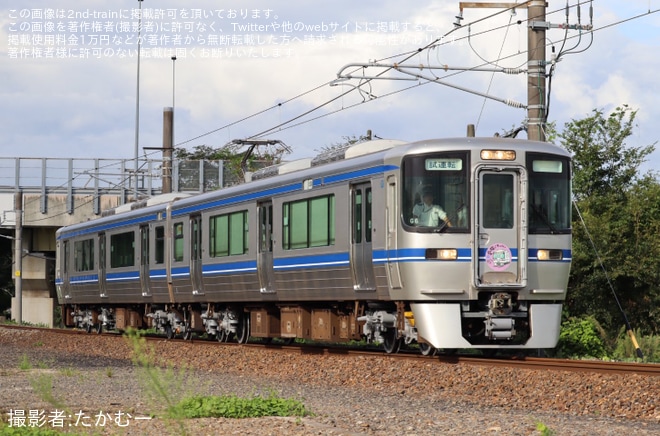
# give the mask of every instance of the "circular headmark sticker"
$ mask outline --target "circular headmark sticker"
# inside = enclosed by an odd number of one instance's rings
[[[500,243],[496,243],[487,248],[486,254],[486,262],[488,266],[492,269],[496,271],[501,271],[507,269],[511,263],[512,259],[511,251],[507,245]]]

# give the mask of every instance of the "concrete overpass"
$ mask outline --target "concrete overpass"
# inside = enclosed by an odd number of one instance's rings
[[[136,177],[132,160],[37,158],[0,158],[0,254],[8,265],[11,256],[11,274],[15,289],[21,291],[21,321],[53,327],[54,309],[57,304],[54,282],[55,269],[56,231],[60,227],[100,217],[103,211],[139,199],[148,198],[162,193],[162,160],[140,160],[138,173]],[[217,189],[223,185],[223,161],[175,161],[172,167],[172,191],[177,192],[195,193]],[[4,287],[1,291],[12,295],[11,308],[12,319],[18,319],[18,301],[12,289]],[[21,259],[17,263],[17,253],[21,253]],[[20,249],[15,241],[20,240]]]

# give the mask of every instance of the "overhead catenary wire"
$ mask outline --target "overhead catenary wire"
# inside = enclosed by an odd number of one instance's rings
[[[477,130],[479,126],[481,118],[483,114],[487,100],[488,98],[484,97],[481,109],[476,123],[475,130]],[[502,56],[502,52],[504,48],[510,27],[511,26],[507,25],[505,34],[498,55],[498,60]],[[487,89],[486,94],[489,94],[495,75],[494,71],[491,75],[489,83]],[[513,16],[512,14],[509,18],[509,24],[511,23]],[[470,42],[470,46],[475,53],[477,52],[472,48],[472,46]],[[499,66],[497,62],[493,65]],[[469,37],[467,41],[470,41]],[[470,31],[468,28],[468,32]]]
[[[300,97],[330,84],[334,80],[330,80],[303,93],[298,95],[278,104],[257,112],[241,119],[179,143],[175,146],[180,146],[209,135],[247,120],[279,107]],[[287,121],[278,123],[278,125],[259,133],[250,136],[249,139],[261,137],[273,131],[280,130],[282,126],[295,121],[351,93],[356,91],[355,87],[329,100]],[[392,55],[381,59],[380,61],[402,56],[406,56],[402,62],[404,62],[422,51],[434,46],[445,44],[442,40],[461,27],[456,27],[422,48],[401,53],[397,55]],[[513,8],[509,8],[495,12],[492,14],[474,21],[470,24],[475,24],[486,20],[508,11]],[[532,0],[528,0],[516,6],[518,7]]]
[[[635,18],[640,18],[646,15],[660,11],[660,9],[652,11],[622,20],[618,22],[612,23],[602,27],[593,29],[589,32],[594,32],[605,29],[624,22],[630,21]],[[362,102],[342,108],[314,118],[309,120],[310,121],[316,120],[351,108],[373,100],[367,100],[366,102]],[[385,94],[379,97],[384,97],[395,94],[430,83],[435,83],[432,79],[426,77],[427,82],[421,83],[415,86],[408,87],[396,92]],[[264,135],[276,129],[283,130],[282,126],[283,126],[302,117],[298,116],[288,122],[281,123],[275,128],[262,132],[261,135]],[[500,58],[495,62],[498,62],[526,53],[526,51],[521,53],[514,53]],[[458,71],[442,77],[443,79],[465,73],[465,71]],[[574,36],[568,36],[567,40],[578,38],[579,34]],[[306,123],[304,122],[293,125],[292,127],[299,126]],[[489,63],[485,63],[477,67],[483,67]],[[553,12],[553,13],[561,11],[563,9],[559,9]],[[312,110],[306,112],[306,114],[313,112]],[[504,104],[506,99],[501,99]],[[546,44],[548,47],[551,43]]]
[[[330,84],[334,80],[329,80],[305,92],[290,98],[282,102],[230,123],[176,144],[176,146],[180,146],[230,127],[274,109],[281,108],[285,104],[295,100]],[[248,137],[251,138],[258,138],[278,130],[285,130],[284,126],[291,124],[312,113],[328,105],[339,98],[343,98],[353,92],[360,91],[357,87],[342,93],[337,97],[325,102],[285,121],[280,121],[275,126]],[[457,38],[451,41],[442,41],[443,38],[454,30],[464,28],[464,26],[455,28],[444,36],[437,39],[423,48],[408,51],[388,56],[377,61],[379,62],[404,56],[408,59],[424,50],[434,48],[457,41],[460,41],[468,37]],[[659,9],[651,10],[649,7],[649,11],[592,29],[591,33],[599,31],[656,13]],[[522,24],[521,20],[499,27],[485,30],[481,32],[473,33],[470,37],[480,36],[509,26]],[[346,106],[345,108],[333,111],[325,115],[315,117],[314,120],[349,109],[356,106],[373,100],[367,100],[358,104]],[[504,9],[469,24],[475,24],[511,10],[513,8]],[[498,62],[524,54],[529,50],[515,53],[501,57],[491,62]],[[564,7],[545,13],[549,16],[564,11]],[[460,72],[443,76],[444,79],[465,72]],[[580,37],[575,34],[564,39],[569,40]],[[521,2],[514,7],[519,8],[529,2]],[[397,93],[390,93],[380,96],[380,98]],[[528,21],[539,17],[528,17]],[[403,89],[405,90],[414,88],[418,86],[414,86]],[[298,126],[306,123],[294,123]],[[550,46],[554,43],[549,43],[545,46]],[[429,82],[418,84],[423,85]]]

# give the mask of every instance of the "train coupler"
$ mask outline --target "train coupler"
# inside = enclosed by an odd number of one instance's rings
[[[516,333],[515,326],[515,320],[512,318],[496,318],[488,317],[484,320],[485,328],[485,336],[491,340],[508,340],[513,339]]]

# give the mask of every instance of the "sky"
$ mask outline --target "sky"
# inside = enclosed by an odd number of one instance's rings
[[[163,108],[174,107],[174,142],[176,147],[221,146],[235,139],[259,138],[281,140],[293,151],[288,159],[312,157],[325,148],[371,131],[378,137],[411,141],[434,138],[465,136],[467,124],[475,124],[477,136],[491,136],[521,126],[527,111],[496,101],[507,99],[527,104],[527,76],[482,71],[460,71],[478,66],[525,68],[527,53],[527,10],[464,9],[460,29],[453,26],[459,11],[459,1],[420,0],[404,4],[399,0],[360,1],[346,0],[256,0],[239,2],[219,0],[146,0],[140,3],[136,0],[99,0],[84,3],[66,0],[10,1],[0,7],[0,157],[44,157],[133,159],[136,155],[160,158],[160,153],[146,148],[162,146]],[[631,146],[646,146],[660,140],[660,81],[660,12],[660,0],[642,1],[593,0],[593,32],[552,28],[547,33],[547,59],[551,58],[551,47],[562,53],[553,75],[549,118],[561,130],[566,122],[588,116],[596,108],[608,113],[623,103],[638,111],[634,133],[627,143]],[[428,78],[435,76],[461,90],[372,65],[363,69],[366,63],[395,64]],[[550,1],[547,10],[548,23],[564,24],[566,2]],[[659,146],[642,169],[660,169]],[[577,0],[569,0],[569,24],[578,24]],[[581,24],[590,24],[589,3],[582,1]],[[352,74],[353,78],[333,83],[340,73]],[[382,77],[365,84],[359,75]],[[138,24],[141,53],[138,61]],[[433,69],[444,65],[458,70]]]

